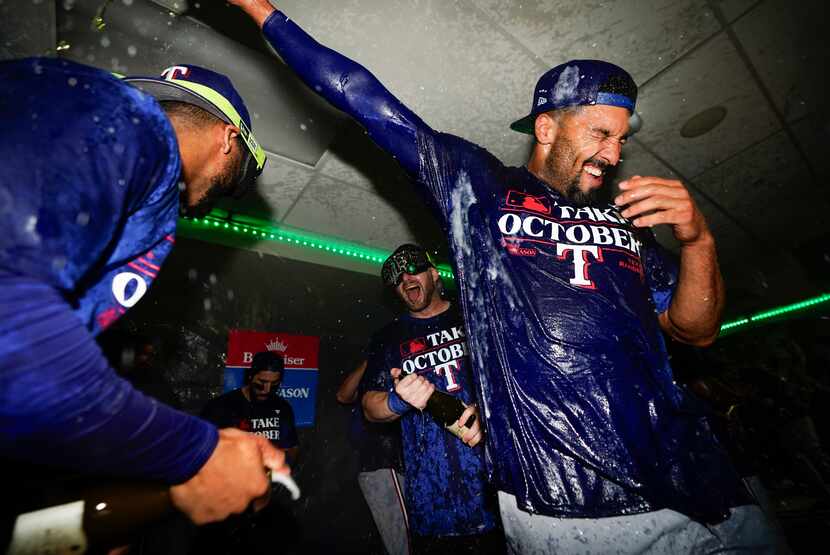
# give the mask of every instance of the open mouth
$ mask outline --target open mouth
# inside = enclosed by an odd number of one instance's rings
[[[409,285],[404,285],[404,293],[409,302],[414,304],[420,299],[422,292],[420,285],[416,284]]]
[[[590,160],[583,163],[582,171],[588,179],[588,183],[593,186],[596,187],[601,185],[608,165]]]

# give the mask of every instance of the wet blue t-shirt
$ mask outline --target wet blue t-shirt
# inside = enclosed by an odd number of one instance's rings
[[[400,418],[406,484],[406,502],[410,525],[414,533],[424,536],[446,536],[478,534],[493,529],[497,520],[494,493],[486,482],[482,445],[471,448],[449,432],[428,413],[412,409]],[[401,368],[403,375],[415,373],[429,380],[436,388],[459,398],[468,405],[476,401],[462,319],[456,308],[452,307],[439,315],[425,319],[414,318],[408,314],[400,317],[375,334],[370,342],[366,378],[369,390],[390,391],[394,388],[390,368]]]
[[[723,449],[716,443],[703,415],[689,406],[687,395],[673,380],[657,316],[668,309],[676,283],[676,265],[660,249],[650,232],[635,228],[612,206],[576,207],[525,169],[507,167],[482,148],[457,137],[436,132],[384,88],[373,75],[357,63],[317,43],[283,14],[275,11],[262,26],[266,37],[287,64],[311,87],[339,109],[355,118],[379,146],[391,154],[418,184],[447,232],[486,423],[488,469],[497,488],[515,495],[521,510],[553,516],[590,518],[670,508],[700,520],[717,521],[728,515],[728,508],[747,502],[738,476]]]
[[[0,347],[0,455],[30,461],[60,464],[90,471],[182,482],[193,475],[213,452],[218,436],[214,425],[169,408],[138,392],[111,370],[92,337],[120,317],[145,294],[172,247],[179,207],[178,184],[181,166],[176,137],[166,116],[156,100],[107,72],[61,59],[33,58],[0,63],[0,161]]]

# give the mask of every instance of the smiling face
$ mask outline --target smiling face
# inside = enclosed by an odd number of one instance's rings
[[[403,273],[399,284],[394,288],[398,296],[406,306],[410,313],[417,313],[423,311],[435,303],[441,300],[437,284],[439,279],[439,275],[435,268],[430,267],[426,271],[416,274]]]
[[[545,159],[541,177],[551,186],[577,205],[589,205],[595,203],[597,194],[603,183],[604,175],[609,168],[618,165],[621,149],[628,131],[629,112],[625,108],[602,105],[592,105],[553,113],[541,114],[537,120],[536,133],[538,143],[548,146],[548,153]]]

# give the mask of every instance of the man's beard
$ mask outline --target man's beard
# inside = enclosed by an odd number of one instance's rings
[[[580,190],[581,168],[574,177],[568,174],[577,155],[570,140],[564,137],[560,137],[555,148],[545,160],[545,176],[547,181],[561,194],[576,206],[596,206],[600,204],[601,197],[600,192],[603,188],[593,189],[586,192]],[[601,161],[592,158],[586,161],[595,163],[599,167],[604,168],[605,164]]]
[[[437,292],[435,285],[429,281],[423,284],[422,289],[423,297],[418,304],[410,303],[404,291],[403,300],[410,312],[420,312],[426,309],[431,304],[433,297]]]
[[[181,211],[188,217],[200,218],[206,216],[210,211],[218,199],[230,195],[233,191],[236,185],[236,181],[239,177],[239,168],[241,161],[240,157],[237,153],[228,163],[219,174],[212,177],[211,183],[207,190],[200,200],[193,206],[188,206],[185,195],[181,195],[181,202],[180,200]]]

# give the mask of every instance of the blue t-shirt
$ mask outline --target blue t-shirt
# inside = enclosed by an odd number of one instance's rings
[[[194,474],[209,457],[219,437],[213,425],[169,408],[137,392],[110,369],[92,336],[112,323],[145,294],[172,247],[179,206],[178,184],[181,166],[176,135],[157,101],[105,71],[60,59],[32,58],[0,63],[0,120],[4,125],[0,145],[0,325],[0,454],[15,458],[65,465],[92,471],[182,482]]]
[[[702,414],[689,407],[687,394],[674,383],[657,316],[669,308],[676,282],[677,266],[659,247],[650,232],[636,228],[612,206],[576,207],[524,168],[508,168],[482,148],[457,137],[436,132],[384,88],[365,68],[313,40],[279,11],[264,23],[264,35],[293,70],[332,104],[358,120],[379,146],[391,154],[419,185],[447,233],[486,424],[488,469],[497,488],[515,495],[521,510],[561,517],[602,517],[671,508],[700,520],[715,521],[727,516],[729,507],[747,502],[739,477],[722,448],[716,442]]]
[[[406,504],[413,533],[425,536],[446,536],[480,534],[496,526],[495,499],[486,482],[482,445],[471,448],[453,435],[427,413],[412,409],[400,418],[406,484]],[[439,315],[425,319],[414,318],[407,314],[397,319],[375,334],[370,342],[366,379],[370,390],[390,391],[394,388],[390,368],[401,368],[404,375],[416,373],[429,380],[436,388],[459,398],[468,405],[476,401],[462,319],[458,311],[452,307]]]

